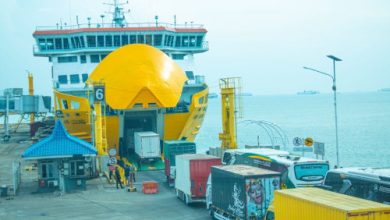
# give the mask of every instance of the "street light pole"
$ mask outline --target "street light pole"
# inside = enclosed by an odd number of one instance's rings
[[[305,69],[313,71],[327,76],[331,78],[333,83],[332,88],[334,96],[334,105],[335,119],[335,123],[336,141],[336,157],[337,163],[336,163],[338,168],[340,167],[339,154],[339,149],[338,134],[338,130],[337,103],[337,96],[336,77],[336,61],[342,61],[341,59],[336,57],[332,55],[328,55],[327,57],[333,60],[333,76],[330,74],[311,68],[307,67],[302,67]]]
[[[328,55],[327,57],[333,60],[333,84],[332,88],[334,95],[334,103],[335,121],[336,139],[336,151],[337,165],[338,169],[340,167],[339,160],[339,150],[338,131],[338,126],[337,101],[337,96],[336,77],[336,61],[342,61],[342,60],[332,55]]]

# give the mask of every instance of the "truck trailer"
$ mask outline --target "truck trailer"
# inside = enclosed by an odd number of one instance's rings
[[[193,142],[186,141],[182,140],[177,140],[175,141],[165,141],[164,144],[163,149],[165,168],[165,174],[167,178],[167,182],[169,186],[173,186],[174,184],[175,175],[176,171],[176,160],[175,162],[176,155],[187,154],[195,154],[196,152],[196,144]]]
[[[159,134],[149,131],[145,132],[135,132],[134,135],[135,153],[137,154],[139,161],[149,160],[150,161],[161,158],[161,156],[160,139]]]
[[[188,205],[193,202],[205,202],[206,185],[207,179],[210,173],[210,167],[221,164],[221,159],[217,157],[209,155],[201,154],[183,154],[176,156],[176,173],[175,184],[176,194],[178,198],[182,200]]]
[[[228,165],[226,166],[214,166],[211,170],[211,195],[210,215],[216,219],[227,220],[238,219],[253,220],[251,219],[259,220],[263,219],[269,206],[273,200],[274,190],[280,189],[280,173],[260,168],[244,165]]]
[[[274,215],[276,220],[289,220],[293,219],[306,220],[386,220],[390,220],[390,206],[383,204],[350,196],[324,190],[317,188],[299,188],[293,189],[279,190],[275,192],[274,209]],[[267,218],[267,220],[271,220],[273,218]]]

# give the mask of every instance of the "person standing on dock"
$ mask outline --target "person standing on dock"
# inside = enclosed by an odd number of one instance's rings
[[[133,182],[136,182],[135,177],[136,168],[135,167],[132,163],[129,168],[129,176],[128,181],[130,182],[132,178]]]
[[[109,178],[110,182],[112,179],[113,173],[115,170],[115,166],[113,165],[107,164],[107,165],[109,169]]]
[[[118,183],[123,190],[122,182],[121,184],[121,179],[119,169],[117,166],[115,169],[115,172],[116,186],[117,190],[118,188],[119,190]]]
[[[125,175],[127,183],[127,184],[125,185],[130,186],[130,165],[125,165]]]

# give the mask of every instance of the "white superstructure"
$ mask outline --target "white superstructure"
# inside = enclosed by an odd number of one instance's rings
[[[85,89],[85,82],[90,74],[100,61],[112,51],[122,46],[129,44],[147,44],[160,49],[178,63],[186,73],[189,79],[189,84],[202,84],[203,77],[195,77],[194,54],[208,51],[208,42],[204,40],[207,32],[202,25],[188,24],[181,25],[177,24],[160,23],[157,16],[155,23],[127,23],[121,5],[118,1],[114,1],[113,5],[114,9],[113,14],[113,18],[111,23],[92,23],[63,26],[59,25],[52,27],[37,27],[33,35],[36,41],[36,45],[34,45],[34,56],[48,57],[52,65],[52,71],[53,87],[61,92],[65,92],[77,95],[81,95]]]

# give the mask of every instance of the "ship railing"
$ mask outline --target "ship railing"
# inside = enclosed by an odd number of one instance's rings
[[[121,46],[103,47],[97,47],[99,46],[94,47],[90,47],[74,48],[70,47],[67,49],[56,49],[54,48],[50,49],[45,46],[40,46],[36,44],[34,44],[32,48],[33,52],[33,54],[50,53],[56,53],[73,51],[73,52],[90,50],[95,51],[97,50],[95,49],[100,49],[101,51],[105,51],[109,52],[116,49],[120,47]],[[178,47],[174,46],[161,46],[151,45],[162,50],[176,50],[180,51],[181,50],[185,51],[189,50],[194,51],[205,51],[209,50],[209,42],[207,41],[203,41],[201,45],[202,46],[189,46],[191,45],[186,46],[182,46]],[[120,45],[123,46],[125,45]]]
[[[124,23],[124,25],[123,26],[119,26],[113,23],[87,23],[72,25],[67,25],[66,23],[62,24],[58,24],[55,26],[38,26],[36,27],[36,31],[50,30],[71,30],[83,28],[120,28],[133,27],[137,28],[148,27],[154,27],[158,28],[160,27],[176,29],[174,28],[194,29],[198,29],[203,28],[205,27],[201,24],[197,24],[189,23],[181,24],[163,23],[157,22],[159,23],[151,22],[143,22],[139,23]]]

